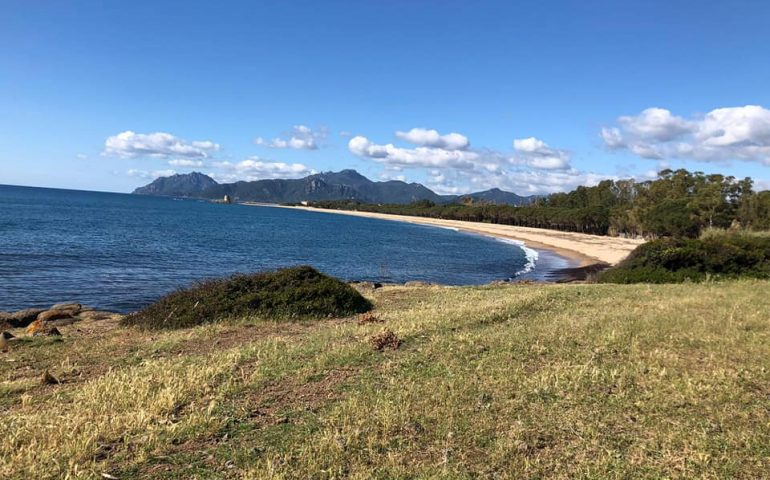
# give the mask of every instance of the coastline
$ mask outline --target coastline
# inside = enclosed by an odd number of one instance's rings
[[[621,261],[632,251],[644,242],[643,240],[609,237],[526,227],[454,220],[450,220],[357,211],[323,209],[311,207],[263,204],[252,202],[246,202],[242,205],[294,209],[322,213],[337,214],[442,227],[497,238],[523,242],[528,247],[540,250],[547,250],[575,262],[576,266],[567,270],[582,269],[600,264],[615,265]]]

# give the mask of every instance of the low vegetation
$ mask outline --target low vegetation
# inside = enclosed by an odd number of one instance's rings
[[[371,303],[348,284],[323,274],[309,266],[301,266],[248,275],[240,274],[229,278],[204,281],[190,288],[179,290],[167,295],[140,311],[126,317],[123,322],[125,326],[136,326],[149,329],[185,328],[214,322],[228,318],[251,316],[274,319],[296,319],[346,316],[371,310]]]
[[[770,281],[743,280],[685,285],[531,285],[471,287],[385,287],[367,292],[379,319],[373,323],[356,316],[319,322],[265,322],[249,320],[162,331],[102,327],[85,336],[84,325],[65,326],[55,342],[46,337],[13,342],[0,363],[0,478],[355,478],[764,478],[770,470],[770,369],[766,368],[770,352]],[[372,338],[392,331],[399,348],[373,349]],[[47,369],[62,383],[44,386],[40,379]]]
[[[708,279],[747,278],[770,278],[770,235],[739,232],[716,231],[712,230],[704,233],[699,239],[679,238],[662,238],[641,245],[617,266],[602,273],[598,280],[607,283],[674,283],[688,281],[700,281]]]

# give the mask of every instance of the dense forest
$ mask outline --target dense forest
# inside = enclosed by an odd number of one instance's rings
[[[606,180],[593,187],[580,187],[568,193],[559,193],[540,198],[527,206],[513,206],[479,203],[466,198],[460,203],[441,205],[426,200],[406,205],[383,204],[378,205],[344,201],[314,202],[313,206],[321,208],[350,209],[375,212],[514,225],[617,236],[642,236],[647,238],[668,237],[697,237],[704,229],[715,228],[757,230],[770,230],[770,191],[754,192],[751,178],[740,179],[716,174],[680,170],[662,170],[656,180],[640,182],[632,180]]]

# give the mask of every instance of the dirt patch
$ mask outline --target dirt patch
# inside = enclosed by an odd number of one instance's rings
[[[177,356],[206,355],[238,346],[259,339],[273,337],[291,337],[305,334],[314,330],[352,321],[355,316],[314,322],[271,322],[228,326],[213,333],[208,337],[202,336],[200,332],[191,330],[189,338],[178,339],[172,347],[144,353],[145,348],[152,348],[153,343],[163,335],[156,332],[144,332],[137,329],[121,327],[119,318],[103,320],[85,320],[69,325],[60,327],[63,341],[75,347],[43,357],[29,349],[33,348],[47,350],[51,345],[30,342],[26,339],[15,339],[11,342],[9,355],[19,355],[19,357],[0,366],[0,379],[8,381],[19,381],[26,378],[35,379],[35,383],[21,391],[10,393],[4,404],[14,409],[19,405],[22,393],[38,396],[62,392],[99,377],[116,368],[116,362],[122,362],[138,355],[148,359],[159,359]],[[60,380],[61,384],[43,384],[38,381],[47,369]],[[64,372],[60,367],[63,361],[75,365]]]
[[[387,349],[392,350],[398,349],[402,342],[400,338],[391,330],[386,330],[369,338],[370,343],[375,350],[379,351],[383,351]]]
[[[250,388],[236,399],[235,410],[239,412],[235,422],[239,424],[248,423],[260,429],[276,425],[291,423],[291,412],[317,412],[325,405],[341,397],[340,388],[351,380],[360,372],[360,368],[349,367],[333,370],[320,379],[299,384],[296,378],[282,381],[273,381],[260,386]],[[176,445],[172,445],[160,455],[139,466],[140,472],[131,472],[140,477],[146,476],[150,477],[179,469],[179,464],[173,459],[187,457],[191,455],[200,459],[207,468],[217,471],[224,472],[234,468],[234,463],[230,460],[222,462],[216,459],[212,452],[222,442],[229,442],[234,440],[230,432],[225,429],[216,434],[198,438]]]
[[[384,323],[384,320],[378,315],[371,312],[367,312],[362,314],[358,315],[357,320],[358,325],[374,324],[379,323]]]
[[[310,411],[315,412],[322,405],[338,397],[340,386],[348,382],[360,370],[352,367],[332,371],[322,378],[318,380],[300,384],[295,381],[285,382],[272,382],[246,396],[243,403],[252,422],[263,425],[286,423],[286,418],[281,415],[282,412],[293,411]]]

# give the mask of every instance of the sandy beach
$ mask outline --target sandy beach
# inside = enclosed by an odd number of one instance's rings
[[[281,206],[281,208],[290,208],[330,214],[339,214],[436,226],[502,238],[523,241],[527,245],[534,248],[550,250],[558,254],[576,261],[582,266],[603,262],[614,266],[645,240],[601,236],[552,230],[504,225],[397,215],[358,211],[331,210],[308,207],[298,207]]]

